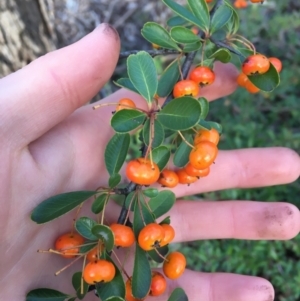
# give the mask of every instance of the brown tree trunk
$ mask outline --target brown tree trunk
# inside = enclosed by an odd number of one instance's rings
[[[54,29],[54,15],[52,5],[54,0],[0,0],[0,78],[23,67],[38,57],[56,48],[56,35]]]

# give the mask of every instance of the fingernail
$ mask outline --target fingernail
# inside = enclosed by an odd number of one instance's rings
[[[95,31],[101,31],[109,36],[113,37],[117,40],[119,40],[119,35],[117,31],[114,27],[107,23],[103,23],[99,25],[95,28]]]

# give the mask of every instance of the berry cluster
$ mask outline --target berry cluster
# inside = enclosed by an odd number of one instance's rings
[[[266,56],[260,54],[256,54],[248,57],[244,62],[242,66],[242,72],[238,75],[237,80],[238,85],[245,88],[249,93],[256,93],[260,91],[260,89],[253,84],[249,79],[249,77],[266,73],[269,69],[271,64],[274,66],[278,73],[280,73],[282,69],[282,64],[280,60],[278,58],[274,57],[267,58]]]
[[[248,2],[245,0],[235,0],[233,4],[235,8],[239,9],[246,8],[248,6]],[[263,0],[250,0],[250,2],[255,3],[261,3],[261,4],[265,1]]]

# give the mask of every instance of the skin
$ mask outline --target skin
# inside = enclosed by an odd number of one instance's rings
[[[55,278],[54,273],[70,261],[53,254],[37,254],[36,250],[50,248],[58,235],[70,231],[75,213],[69,214],[51,223],[37,225],[30,220],[30,214],[34,207],[43,200],[56,194],[74,190],[91,189],[107,184],[108,175],[103,162],[104,147],[113,133],[108,123],[115,107],[106,107],[93,111],[90,105],[84,106],[101,88],[110,77],[117,63],[120,46],[119,37],[109,25],[102,25],[93,32],[75,44],[43,56],[21,70],[0,80],[0,156],[0,189],[1,193],[0,232],[0,300],[23,301],[28,291],[39,287],[46,287],[72,293],[71,274],[81,269],[81,264],[75,265]],[[176,234],[174,241],[179,242],[200,239],[223,239],[228,238],[262,240],[289,240],[298,234],[300,225],[299,210],[291,204],[279,202],[229,201],[218,202],[178,201],[170,213]],[[220,152],[209,176],[189,186],[180,184],[174,190],[178,197],[209,191],[234,188],[260,187],[291,183],[299,177],[300,164],[299,155],[289,149],[279,147],[275,148],[245,149]],[[179,285],[185,289],[190,300],[217,301],[273,301],[274,293],[272,285],[263,278],[221,273],[203,273],[195,271],[186,271],[182,277],[170,283],[165,295],[155,300],[166,300],[172,289]],[[218,64],[215,69],[217,78],[214,84],[201,90],[202,95],[211,100],[230,94],[236,89],[235,80],[238,74],[233,66]],[[147,108],[140,96],[122,89],[101,102],[115,102],[124,97],[132,98],[139,108]],[[116,220],[114,203],[110,202],[106,211],[108,223]],[[92,293],[84,300],[97,300]],[[130,268],[131,260],[127,259],[126,269]],[[90,211],[87,205],[83,215]]]

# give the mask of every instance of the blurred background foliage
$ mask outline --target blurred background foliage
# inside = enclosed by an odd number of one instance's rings
[[[208,119],[216,121],[223,125],[223,133],[220,144],[220,149],[230,149],[256,147],[279,146],[289,147],[300,153],[300,91],[299,87],[300,75],[300,2],[296,0],[282,1],[268,0],[262,5],[251,5],[238,11],[241,21],[240,33],[254,43],[258,50],[268,56],[275,56],[282,60],[283,64],[280,87],[272,93],[260,93],[252,95],[240,88],[233,94],[221,100],[211,103]],[[159,0],[87,0],[34,0],[30,1],[16,0],[0,0],[0,77],[16,70],[48,51],[71,44],[85,35],[102,22],[109,22],[118,29],[122,42],[122,50],[141,49],[150,49],[151,45],[141,38],[140,29],[146,21],[155,21],[164,24],[171,15]],[[272,282],[276,291],[276,301],[300,301],[300,236],[290,241],[259,241],[225,240],[201,241],[173,246],[179,248],[187,255],[189,267],[200,271],[211,272],[228,272],[261,276]],[[258,189],[234,189],[203,194],[195,197],[195,199],[207,198],[213,200],[234,200],[238,199],[262,201],[281,201],[293,203],[300,208],[300,184],[299,180],[292,184]],[[93,100],[97,100],[117,89],[111,81]],[[113,80],[127,72],[124,59],[118,64]],[[165,62],[162,58],[156,61],[158,69],[162,70]],[[185,4],[183,0],[177,1]]]

